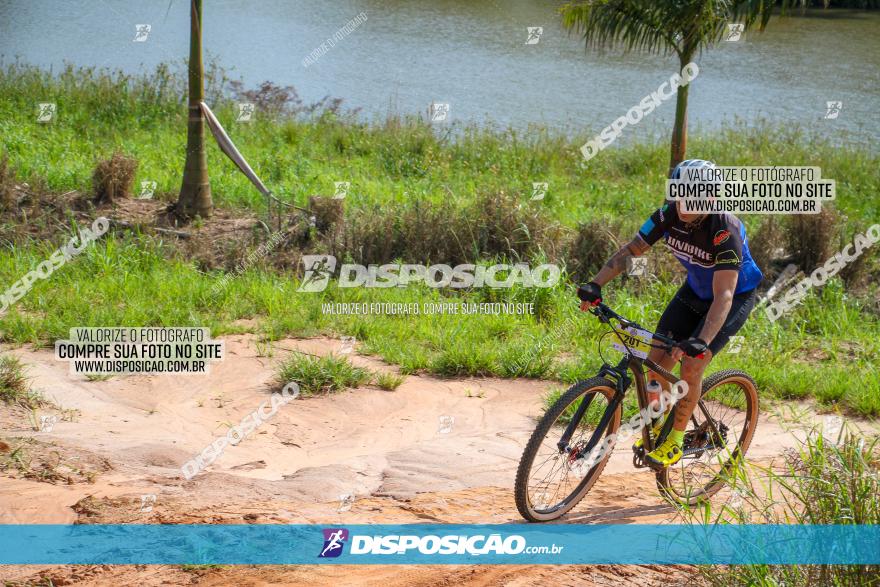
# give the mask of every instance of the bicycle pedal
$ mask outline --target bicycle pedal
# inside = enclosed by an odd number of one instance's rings
[[[643,447],[633,447],[633,466],[636,468],[644,468],[648,466],[645,460],[645,452]]]

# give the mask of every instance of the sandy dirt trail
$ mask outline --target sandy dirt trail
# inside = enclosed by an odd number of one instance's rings
[[[34,387],[65,410],[51,431],[35,432],[33,417],[19,409],[0,407],[0,429],[6,438],[32,438],[28,449],[48,462],[77,470],[68,483],[0,476],[0,523],[316,523],[327,524],[436,522],[453,523],[521,523],[513,502],[512,489],[516,465],[541,409],[541,398],[552,383],[532,380],[457,379],[411,376],[394,392],[368,387],[290,402],[240,444],[229,447],[208,469],[187,482],[179,468],[280,388],[274,381],[274,365],[294,350],[323,355],[340,351],[340,341],[331,339],[283,340],[275,344],[273,358],[259,356],[253,335],[226,336],[227,357],[206,375],[129,376],[94,382],[68,373],[68,363],[56,361],[51,350],[12,349],[29,368]],[[260,584],[353,584],[393,586],[465,583],[477,585],[602,584],[669,584],[670,574],[686,577],[686,571],[644,567],[387,567],[230,567],[186,570],[173,567],[0,567],[0,578],[33,585],[50,577],[56,585]],[[618,448],[592,492],[562,523],[648,523],[672,520],[676,512],[659,498],[652,473],[633,470],[628,442]],[[748,455],[755,460],[770,459],[796,443],[795,437],[767,416],[760,423]],[[372,358],[349,355],[354,364],[388,372],[396,369]],[[340,500],[346,494],[355,497],[351,504]]]

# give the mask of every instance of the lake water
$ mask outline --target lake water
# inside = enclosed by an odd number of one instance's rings
[[[597,132],[653,91],[678,68],[675,57],[586,51],[576,35],[569,36],[561,27],[557,9],[562,3],[536,0],[368,0],[298,1],[264,0],[253,2],[213,0],[205,2],[204,45],[207,53],[251,86],[265,80],[296,87],[308,102],[327,96],[343,98],[348,107],[359,107],[368,118],[389,113],[425,113],[432,102],[449,104],[448,120],[524,128],[534,122],[567,132]],[[880,126],[880,12],[813,11],[807,15],[773,20],[765,33],[749,32],[738,42],[723,42],[699,58],[700,75],[691,88],[690,128],[710,129],[738,118],[751,122],[760,119],[803,126],[836,140],[843,137],[876,147]],[[160,62],[184,59],[188,53],[188,0],[84,0],[75,3],[40,0],[0,0],[0,56],[45,66],[70,63],[118,68],[132,73]],[[668,128],[674,115],[674,100],[669,100],[637,127],[626,131],[629,137]],[[367,19],[306,68],[302,61],[351,19],[362,13]],[[836,119],[825,119],[828,101],[842,101],[843,107]],[[528,27],[544,27],[537,43],[527,44]],[[138,24],[151,25],[145,42],[134,41]]]

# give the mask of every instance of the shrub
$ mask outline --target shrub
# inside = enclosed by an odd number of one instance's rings
[[[417,201],[391,209],[386,206],[377,206],[350,211],[345,215],[344,226],[340,234],[326,241],[327,248],[338,258],[346,258],[362,264],[379,264],[388,263],[399,259],[409,263],[444,263],[454,265],[498,258],[525,260],[545,252],[549,258],[557,258],[563,233],[561,226],[552,221],[541,212],[523,206],[510,196],[500,193],[484,195],[468,206],[456,206],[448,200],[438,206]]]
[[[865,285],[868,281],[868,276],[872,274],[876,274],[878,270],[878,260],[880,260],[879,246],[876,245],[864,250],[860,256],[853,261],[846,264],[840,271],[840,276],[847,288],[856,288]],[[841,244],[841,249],[847,244],[852,243],[852,237]],[[862,232],[863,228],[858,231]]]
[[[524,206],[512,197],[501,192],[485,195],[477,199],[472,210],[467,210],[461,224],[469,223],[473,227],[474,243],[475,249],[490,257],[503,257],[515,259],[527,259],[543,251],[551,258],[558,257],[557,244],[561,241],[562,232],[561,227],[536,208]]]
[[[339,113],[342,103],[341,99],[333,99],[327,96],[314,103],[304,103],[294,86],[280,86],[270,81],[263,81],[257,89],[246,90],[241,80],[228,80],[228,86],[233,96],[236,101],[253,103],[257,111],[266,116],[291,115],[296,116],[317,114],[318,115],[335,114]]]
[[[777,216],[771,215],[765,219],[754,233],[748,238],[749,248],[754,260],[765,276],[766,282],[771,283],[777,276],[780,269],[774,265],[774,261],[782,257],[786,241],[785,233]]]
[[[585,282],[592,278],[621,245],[622,241],[616,230],[605,221],[599,220],[579,224],[575,237],[570,246],[566,260],[568,272],[576,282]]]
[[[0,210],[7,210],[13,207],[15,203],[14,193],[15,175],[8,163],[8,156],[5,152],[0,160]]]
[[[309,209],[313,214],[315,221],[315,227],[322,235],[334,231],[342,219],[344,214],[343,203],[342,199],[336,199],[318,196],[313,196],[309,198]]]
[[[797,214],[790,217],[784,227],[787,252],[792,256],[792,261],[809,274],[835,252],[831,250],[837,244],[840,228],[840,220],[838,214],[832,209],[826,205],[819,214]]]
[[[93,175],[93,184],[96,200],[100,203],[111,203],[117,198],[130,198],[132,194],[132,185],[138,165],[137,159],[126,156],[119,152],[115,152],[111,158],[99,161],[96,166]]]

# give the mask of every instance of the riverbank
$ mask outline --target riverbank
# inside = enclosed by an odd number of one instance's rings
[[[567,138],[537,126],[528,132],[457,126],[454,135],[422,118],[391,115],[378,125],[359,122],[341,102],[328,99],[317,104],[304,104],[293,89],[268,84],[252,91],[233,84],[217,66],[206,73],[206,99],[244,156],[271,190],[285,202],[305,207],[311,195],[336,196],[338,182],[347,183],[344,195],[347,206],[380,206],[417,201],[433,204],[468,202],[478,194],[505,193],[527,206],[540,209],[569,226],[591,219],[624,218],[633,228],[656,206],[662,194],[668,160],[668,141],[612,147],[585,164],[578,148],[602,128],[584,128],[581,134]],[[13,165],[24,178],[43,182],[52,192],[90,191],[95,163],[119,150],[138,160],[135,185],[139,194],[145,181],[157,200],[172,201],[178,193],[185,149],[185,82],[173,68],[164,64],[148,75],[132,76],[86,68],[68,68],[57,74],[24,65],[8,64],[0,70],[0,137]],[[726,165],[821,165],[824,177],[838,179],[838,205],[844,213],[867,218],[880,218],[877,171],[880,155],[863,147],[833,144],[803,126],[779,126],[757,122],[757,126],[735,123],[719,131],[689,136],[689,156],[711,159]],[[265,212],[265,200],[208,137],[208,169],[216,205]],[[56,103],[57,110],[50,123],[37,122],[38,103]],[[238,121],[237,102],[251,102],[257,107],[250,121]],[[535,183],[548,185],[536,192]]]

